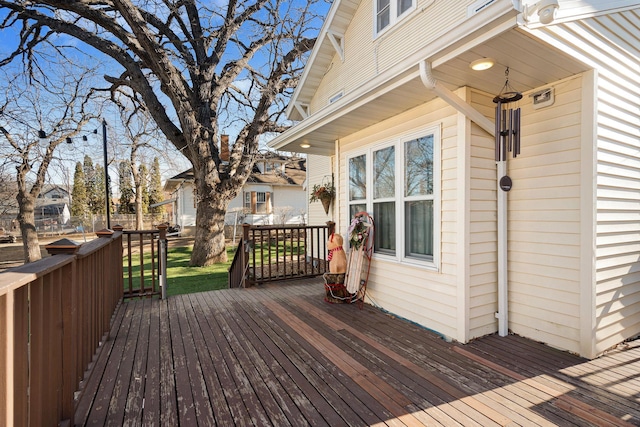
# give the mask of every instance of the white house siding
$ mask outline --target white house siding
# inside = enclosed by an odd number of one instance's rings
[[[272,198],[272,203],[274,207],[274,221],[279,222],[280,220],[279,215],[280,209],[286,209],[286,223],[291,224],[300,224],[306,221],[307,201],[307,192],[298,186],[294,187],[284,186],[274,186]]]
[[[371,46],[372,34],[372,1],[364,0],[360,4],[344,37],[344,63],[336,52],[333,60],[316,91],[310,106],[313,113],[327,106],[330,98],[340,91],[348,94],[375,76]]]
[[[181,225],[181,227],[191,227],[195,226],[196,220],[196,211],[193,188],[193,184],[187,183],[181,186],[178,195],[178,214],[177,223]]]
[[[596,70],[597,110],[597,228],[595,304],[595,324],[583,324],[585,340],[589,335],[596,339],[593,347],[582,352],[591,358],[627,338],[640,334],[640,196],[640,107],[640,9],[633,10],[576,21],[532,31],[533,34],[575,56]]]
[[[309,200],[314,185],[322,183],[326,179],[331,177],[332,169],[332,158],[327,156],[312,155],[308,155],[307,160],[307,189],[306,200]],[[333,203],[327,215],[320,201],[309,203],[308,210],[308,225],[325,225],[327,221],[336,221],[333,214],[335,207]],[[333,178],[337,181],[337,176]]]
[[[468,181],[469,197],[469,237],[468,241],[469,253],[468,293],[469,307],[468,319],[469,340],[497,331],[497,322],[495,315],[497,308],[497,226],[496,219],[497,213],[496,168],[494,146],[494,139],[478,126],[474,125],[470,127],[469,177]],[[467,99],[476,109],[489,117],[494,117],[493,95],[470,90]]]
[[[508,194],[508,253],[509,327],[513,332],[568,350],[578,352],[580,339],[581,253],[581,240],[592,236],[581,236],[581,158],[582,78],[576,77],[547,86],[555,89],[555,102],[552,106],[536,110],[532,108],[531,98],[526,95],[520,103],[522,110],[522,155],[508,161],[508,173],[513,181],[513,188]]]
[[[347,94],[370,81],[374,77],[434,41],[437,37],[466,20],[467,7],[473,0],[449,2],[426,0],[418,0],[416,9],[401,24],[391,28],[374,39],[374,12],[372,0],[362,0],[345,34],[344,63],[337,52],[318,87],[310,106],[313,113],[329,105],[329,98],[341,91]]]
[[[342,220],[341,232],[345,234],[348,218],[348,209],[346,188],[347,176],[347,157],[362,153],[373,145],[421,127],[437,124],[441,129],[441,221],[440,264],[437,271],[423,267],[417,267],[388,260],[375,256],[371,268],[367,291],[369,301],[397,315],[418,323],[451,338],[464,341],[467,332],[458,328],[458,274],[465,274],[459,271],[458,254],[466,249],[457,246],[458,229],[457,216],[457,172],[458,115],[453,108],[438,99],[340,140],[340,180],[339,215]]]
[[[321,184],[327,175],[331,173],[332,169],[332,157],[315,155],[307,155],[307,190],[305,202],[309,200],[310,192],[314,185]],[[333,212],[335,212],[335,202],[333,202],[328,214],[326,214],[321,202],[308,203],[307,220],[307,224],[312,226],[325,225],[327,221],[336,221]],[[319,242],[320,246],[318,249],[320,254],[324,254],[326,242]],[[344,236],[344,232],[338,227],[338,231]],[[337,187],[337,177],[333,177],[335,178]],[[309,236],[310,240],[314,236]],[[317,255],[314,252],[313,256]]]

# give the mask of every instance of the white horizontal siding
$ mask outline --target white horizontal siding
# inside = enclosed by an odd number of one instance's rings
[[[417,0],[417,8],[403,20],[378,37],[374,37],[374,2],[370,0],[362,0],[344,36],[344,62],[336,52],[329,66],[325,71],[311,102],[312,113],[328,105],[330,97],[341,91],[346,94],[350,93],[384,71],[416,52],[426,47],[440,36],[455,28],[467,20],[467,7],[476,0],[461,0],[454,2],[447,2],[427,0]]]
[[[585,337],[593,341],[588,357],[594,357],[615,344],[640,333],[640,257],[638,252],[640,239],[640,193],[640,74],[640,7],[632,10],[604,15],[538,30],[540,37],[576,57],[597,71],[596,84],[597,108],[596,139],[597,156],[596,199],[596,254],[595,291],[589,283],[584,283],[584,293],[593,292],[593,321],[584,318]]]
[[[497,310],[497,210],[496,168],[493,138],[474,125],[471,129],[470,166],[470,185],[469,215],[470,231],[469,252],[470,256],[468,292],[469,296],[469,339],[471,339],[495,332],[497,328],[497,321],[495,317]],[[492,115],[492,97],[486,94],[471,91],[470,103],[478,110]]]
[[[553,84],[555,92],[555,104],[535,111],[528,96],[519,102],[522,109],[522,155],[509,161],[509,174],[513,181],[513,188],[508,194],[508,239],[509,327],[512,331],[574,352],[579,350],[580,327],[581,185],[581,130],[582,78],[573,78]]]
[[[455,110],[440,100],[435,100],[424,105],[340,140],[339,200],[340,231],[345,234],[349,219],[347,197],[347,156],[361,154],[371,146],[415,129],[429,125],[441,125],[441,148],[442,179],[441,196],[441,263],[439,271],[390,261],[374,255],[368,284],[367,293],[371,302],[398,316],[408,319],[449,337],[463,340],[467,331],[459,331],[458,302],[459,296],[457,282],[460,272],[457,264],[459,251],[463,249],[457,247],[458,232],[457,215],[457,202],[456,153],[458,141],[457,128],[457,115]]]
[[[316,184],[321,184],[326,178],[331,176],[332,166],[331,157],[314,155],[308,155],[307,160],[307,187],[304,201],[308,201],[311,195],[311,191]],[[308,202],[308,225],[325,225],[327,221],[333,220],[333,203],[328,214],[325,212],[321,202]]]

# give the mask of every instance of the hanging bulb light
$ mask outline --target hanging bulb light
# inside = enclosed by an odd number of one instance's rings
[[[495,134],[495,157],[496,161],[506,161],[506,155],[507,151],[512,152],[515,159],[520,153],[520,139],[521,111],[519,107],[515,109],[509,107],[510,103],[518,101],[523,97],[522,93],[514,90],[509,83],[509,67],[505,71],[505,84],[500,93],[492,101],[496,103]]]

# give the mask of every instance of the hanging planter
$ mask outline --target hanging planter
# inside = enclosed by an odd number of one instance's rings
[[[314,185],[312,189],[310,198],[310,202],[320,201],[322,204],[326,214],[328,214],[331,203],[335,197],[336,191],[335,187],[332,181],[330,182],[319,184]]]

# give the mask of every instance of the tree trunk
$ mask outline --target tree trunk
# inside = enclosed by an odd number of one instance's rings
[[[201,181],[196,180],[201,184],[197,186],[197,194],[205,194],[206,196],[199,199],[196,215],[196,224],[194,245],[190,262],[191,266],[204,266],[227,262],[224,227],[225,216],[230,200],[230,193],[221,193],[208,186]]]
[[[19,207],[18,220],[20,227],[21,234],[23,242],[24,260],[25,263],[33,262],[42,259],[38,237],[35,225],[35,213],[34,215],[35,200],[30,195],[26,195],[20,190],[17,198]]]

